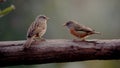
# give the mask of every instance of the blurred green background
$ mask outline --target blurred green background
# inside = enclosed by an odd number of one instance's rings
[[[6,2],[2,3],[0,3],[0,8],[1,10],[11,5],[12,4],[14,4],[16,8],[14,11],[0,18],[0,41],[17,40],[25,40],[26,38],[26,33],[29,26],[34,20],[36,17],[36,16],[41,14],[44,15],[48,16],[50,19],[48,22],[48,26],[46,34],[44,36],[45,38],[50,39],[71,39],[76,38],[69,34],[69,33],[66,28],[62,26],[62,24],[69,20],[74,20],[79,21],[79,23],[83,24],[95,29],[95,30],[100,32],[103,34],[101,35],[94,35],[88,38],[93,39],[95,38],[100,39],[119,39],[120,35],[120,0],[7,0]],[[24,65],[16,66],[2,67],[5,68],[47,68],[120,68],[120,62],[119,60],[115,60],[103,61],[96,60],[94,61],[75,62],[69,63],[53,63],[49,64],[33,65]]]

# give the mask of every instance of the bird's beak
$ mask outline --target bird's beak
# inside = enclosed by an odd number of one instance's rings
[[[65,24],[61,24],[64,26],[66,26],[66,23],[63,23]]]
[[[48,20],[51,18],[47,17],[47,21]]]

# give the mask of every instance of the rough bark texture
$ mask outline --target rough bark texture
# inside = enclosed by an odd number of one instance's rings
[[[120,39],[108,40],[91,40],[82,42],[80,41],[76,41],[61,39],[55,39],[53,40],[48,40],[40,42],[40,44],[38,45],[33,45],[28,49],[24,49],[23,47],[23,43],[26,41],[6,41],[0,42],[0,66],[18,65],[27,64],[39,64],[48,63],[65,62],[81,61],[90,60],[110,60],[114,59],[115,60],[120,59]]]

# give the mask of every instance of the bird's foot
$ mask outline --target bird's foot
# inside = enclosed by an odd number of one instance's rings
[[[41,38],[41,41],[46,41],[46,39],[45,38]]]
[[[86,41],[86,40],[74,39],[73,38],[73,42],[82,42]]]
[[[45,38],[35,38],[34,41],[46,41]]]
[[[36,45],[40,44],[41,42],[46,41],[44,38],[35,38],[32,44],[33,46],[33,44]]]

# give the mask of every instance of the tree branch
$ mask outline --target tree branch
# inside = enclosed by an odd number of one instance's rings
[[[24,51],[23,44],[26,41],[10,41],[0,42],[0,66],[18,65],[27,64],[39,64],[48,63],[65,62],[81,61],[90,60],[110,60],[115,59],[113,60],[120,59],[120,39],[108,40],[91,40],[82,42],[78,41],[74,42],[70,40],[60,39],[56,39],[54,40],[48,40],[40,42],[40,44],[38,45],[32,45],[29,49],[25,50]]]

